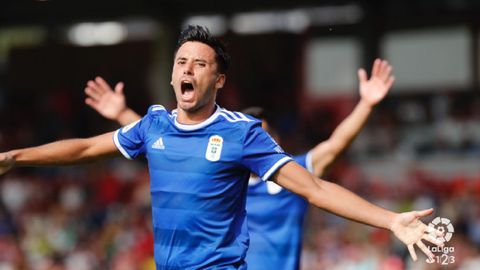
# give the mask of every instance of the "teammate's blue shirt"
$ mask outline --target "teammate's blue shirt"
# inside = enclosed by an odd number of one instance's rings
[[[263,181],[258,178],[251,178],[249,182],[246,207],[247,211],[248,227],[250,238],[250,245],[246,259],[249,270],[263,270],[267,269],[284,270],[290,270],[299,269],[300,258],[300,254],[302,246],[302,229],[308,204],[306,200],[270,181]],[[311,172],[313,171],[309,153],[304,155],[296,156],[293,159]]]
[[[152,212],[154,235],[154,255],[157,269],[243,269],[247,267],[244,261],[249,241],[245,208],[246,194],[250,170],[265,180],[291,159],[261,127],[261,122],[240,113],[228,111],[217,106],[215,113],[202,123],[194,125],[184,125],[176,122],[176,111],[168,112],[162,106],[156,105],[149,108],[148,114],[140,120],[116,131],[114,137],[114,142],[122,154],[128,158],[135,158],[140,155],[145,155],[148,160],[152,201]]]

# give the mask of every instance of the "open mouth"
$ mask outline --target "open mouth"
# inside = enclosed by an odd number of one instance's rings
[[[187,100],[192,98],[194,94],[194,87],[192,83],[188,81],[182,81],[181,84],[181,92],[183,99]]]
[[[194,89],[193,84],[189,82],[182,82],[181,84],[181,88],[182,94],[186,94],[184,93],[188,91],[193,91]]]

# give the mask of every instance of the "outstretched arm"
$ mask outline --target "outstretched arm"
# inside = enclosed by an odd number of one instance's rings
[[[318,207],[345,218],[369,225],[390,230],[398,238],[407,246],[414,261],[417,257],[413,246],[416,244],[428,257],[432,258],[433,254],[425,245],[421,240],[425,240],[437,245],[443,245],[431,235],[428,227],[419,219],[432,213],[433,209],[429,209],[424,211],[415,211],[403,213],[395,213],[372,204],[344,188],[333,183],[316,178],[295,162],[288,162],[274,174],[272,178],[275,182],[287,189],[306,198],[312,204]]]
[[[122,125],[127,125],[141,118],[140,116],[131,109],[126,106],[125,97],[123,93],[124,84],[121,82],[117,83],[113,91],[102,77],[96,77],[95,80],[88,81],[85,90],[86,95],[89,96],[85,99],[85,103],[91,107],[103,116],[108,119],[116,121]]]
[[[359,81],[359,89],[361,98],[351,114],[336,128],[328,140],[320,143],[310,151],[315,176],[322,176],[326,169],[338,156],[353,140],[358,134],[364,125],[370,114],[374,106],[380,102],[387,94],[393,83],[394,78],[391,74],[392,68],[386,60],[376,59],[374,62],[370,79],[367,78],[367,72],[363,69],[359,69],[358,73]]]
[[[38,166],[61,165],[67,165],[88,162],[115,156],[121,155],[113,141],[113,132],[94,137],[83,139],[73,139],[63,140],[35,147],[13,150],[4,153],[0,153],[0,174],[4,173],[15,166]]]

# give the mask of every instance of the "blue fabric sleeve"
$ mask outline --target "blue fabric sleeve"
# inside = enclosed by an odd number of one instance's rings
[[[149,110],[148,114],[141,119],[117,130],[114,134],[114,140],[115,144],[119,150],[125,157],[129,159],[133,159],[137,157],[142,154],[145,154],[145,136],[151,124],[152,120],[151,114],[155,108],[153,105]]]
[[[309,150],[309,152],[299,155],[297,155],[293,157],[294,161],[298,163],[300,165],[305,168],[311,173],[313,173],[313,166],[311,157],[311,153]]]
[[[270,135],[261,128],[261,121],[255,121],[250,127],[245,137],[243,152],[242,163],[244,166],[264,180],[268,180],[278,169],[286,163],[292,160],[290,156],[284,152],[282,148],[278,145]]]

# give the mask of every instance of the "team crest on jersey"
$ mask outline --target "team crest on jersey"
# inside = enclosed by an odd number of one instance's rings
[[[214,162],[219,160],[221,155],[223,144],[223,138],[217,135],[215,135],[210,137],[206,151],[205,158],[210,161]]]

